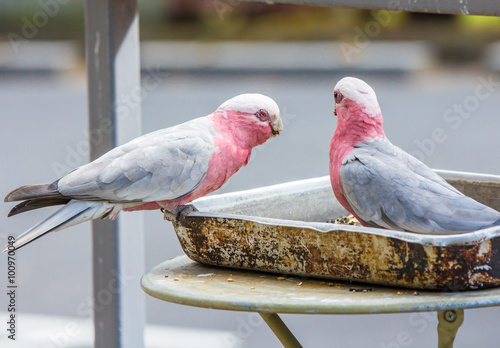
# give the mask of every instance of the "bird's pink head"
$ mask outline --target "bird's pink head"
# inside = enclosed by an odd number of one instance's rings
[[[381,111],[375,92],[368,84],[361,80],[353,77],[345,77],[338,82],[334,89],[335,108],[334,112],[338,119],[337,129],[345,128],[345,131],[357,133],[363,131],[367,137],[376,136],[385,136],[382,128],[383,119]]]
[[[280,111],[278,106],[274,100],[262,94],[242,94],[225,101],[213,114],[214,125],[217,131],[228,132],[240,146],[250,148],[261,144],[271,138],[280,134],[283,129],[283,125],[280,115]]]

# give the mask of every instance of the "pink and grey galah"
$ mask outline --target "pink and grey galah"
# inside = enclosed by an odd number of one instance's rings
[[[462,233],[500,225],[500,213],[464,195],[448,183],[423,163],[392,144],[384,134],[382,113],[374,90],[361,79],[346,77],[339,81],[334,89],[335,113],[338,119],[336,129],[330,144],[330,161],[329,168],[332,187],[337,200],[365,226],[421,233],[442,234]]]
[[[210,115],[192,120],[173,127],[156,131],[139,137],[108,152],[92,162],[78,168],[50,184],[28,185],[15,189],[6,196],[5,202],[22,201],[11,210],[9,216],[48,206],[63,205],[58,211],[20,235],[13,246],[19,248],[47,233],[61,230],[91,219],[116,218],[120,211],[148,210],[161,209],[173,216],[186,204],[218,189],[235,173],[248,163],[253,147],[260,145],[282,132],[283,126],[278,105],[269,97],[259,94],[241,94],[225,102]]]

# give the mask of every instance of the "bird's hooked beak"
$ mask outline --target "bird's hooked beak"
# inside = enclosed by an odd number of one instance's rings
[[[272,133],[272,137],[274,137],[281,134],[281,133],[283,129],[283,124],[281,118],[278,116],[280,115],[273,115],[271,118],[272,122],[270,122],[270,125]]]

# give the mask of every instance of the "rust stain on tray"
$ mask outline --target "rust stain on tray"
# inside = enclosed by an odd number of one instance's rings
[[[328,232],[324,232],[302,227],[269,225],[253,221],[231,217],[188,216],[180,221],[175,221],[174,226],[181,244],[186,254],[193,260],[213,265],[263,271],[309,276],[314,276],[420,289],[457,290],[478,289],[500,285],[499,244],[498,239],[485,240],[472,245],[455,245],[447,246],[425,245],[380,235],[334,229]]]

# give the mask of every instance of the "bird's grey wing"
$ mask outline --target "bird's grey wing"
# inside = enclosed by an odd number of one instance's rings
[[[177,199],[189,194],[197,188],[206,176],[210,159],[214,151],[213,134],[210,124],[204,119],[197,119],[178,126],[147,134],[112,150],[96,160],[73,171],[58,181],[58,191],[66,196],[87,200],[104,200],[114,202],[146,202]]]
[[[384,142],[368,145],[361,145],[346,157],[340,171],[341,183],[347,200],[357,215],[369,225],[377,227],[426,233],[454,233],[471,231],[491,226],[500,223],[500,213],[493,210],[462,194],[422,163],[388,142],[384,138]]]

